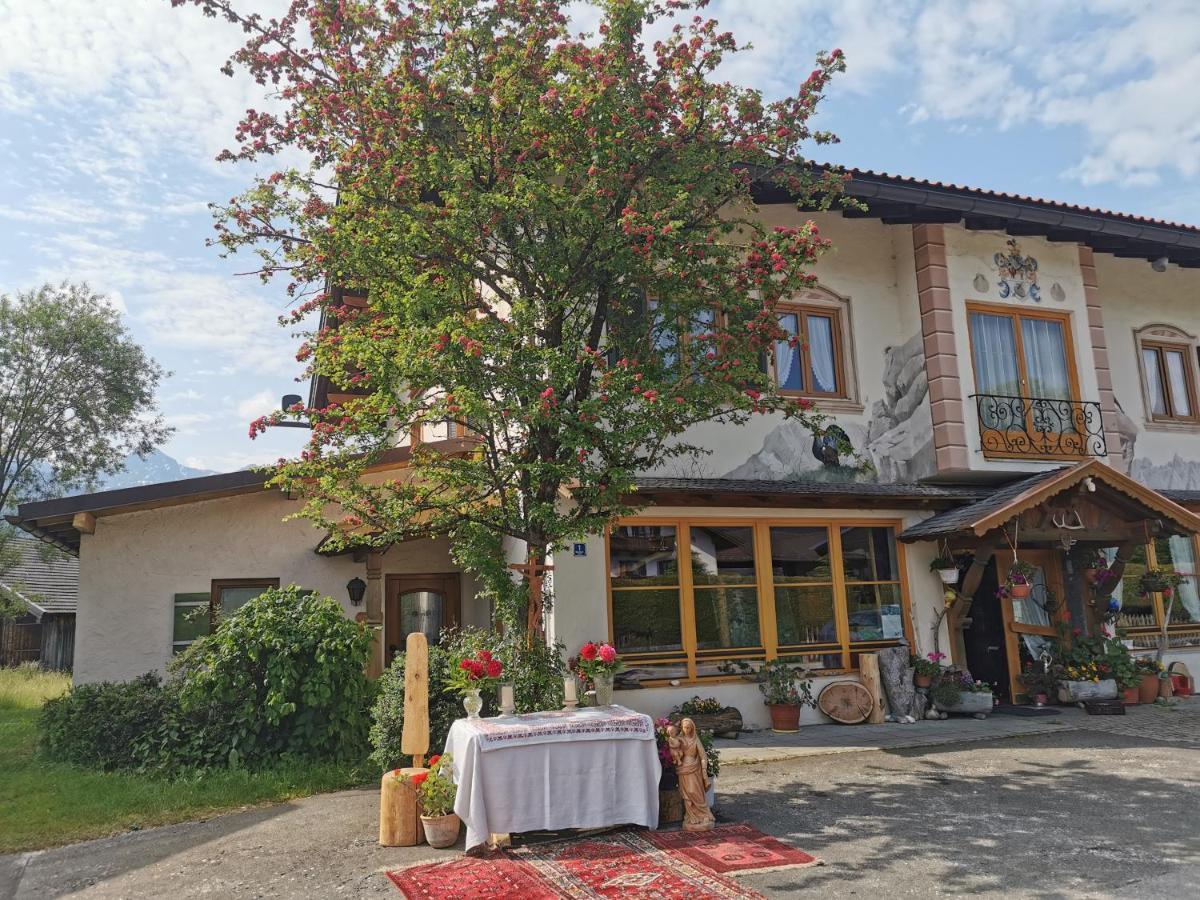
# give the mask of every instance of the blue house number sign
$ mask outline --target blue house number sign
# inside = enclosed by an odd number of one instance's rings
[[[587,547],[585,543],[573,543],[573,556],[578,557],[585,557],[587,554]]]

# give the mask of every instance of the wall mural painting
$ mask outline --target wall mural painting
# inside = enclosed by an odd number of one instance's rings
[[[1003,300],[1012,297],[1023,300],[1027,297],[1035,302],[1041,302],[1041,293],[1037,278],[1038,263],[1035,258],[1022,254],[1018,242],[1011,238],[1007,242],[1007,252],[996,252],[993,258],[999,274],[999,295]]]
[[[768,433],[760,449],[722,477],[734,479],[841,482],[856,480],[876,480],[884,482],[911,482],[933,474],[935,470],[932,421],[928,399],[928,383],[925,369],[922,336],[918,333],[902,345],[887,348],[882,382],[883,398],[875,402],[865,424],[843,418],[826,440],[814,439],[808,431],[795,422],[784,422]],[[874,472],[865,474],[846,465],[837,452],[837,443],[843,438],[867,457],[874,467]]]

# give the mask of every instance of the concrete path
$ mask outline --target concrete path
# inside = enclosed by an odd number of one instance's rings
[[[810,745],[757,747],[797,755],[754,761],[748,751],[721,772],[717,815],[724,821],[746,821],[825,859],[825,867],[753,876],[745,883],[771,896],[791,896],[807,890],[834,897],[963,895],[1059,898],[1092,897],[1200,897],[1200,703],[1191,701],[1174,710],[1141,708],[1124,717],[1089,717],[1069,711],[1054,719],[995,719],[887,727],[918,736],[930,746],[868,750],[851,754],[833,738],[852,727],[806,735],[810,741],[828,733],[822,753]],[[452,859],[458,852],[377,847],[377,790],[348,791],[34,853],[0,857],[0,898],[43,898],[340,897],[400,897],[383,873],[429,858]],[[1006,737],[1008,730],[1037,723],[1035,732]],[[873,740],[913,740],[917,737],[884,735]],[[968,729],[963,740],[951,737],[960,724]]]

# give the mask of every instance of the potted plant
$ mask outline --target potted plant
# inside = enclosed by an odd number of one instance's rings
[[[978,717],[985,716],[992,711],[994,704],[992,688],[987,682],[977,681],[967,672],[944,670],[937,678],[930,691],[930,695],[936,709],[949,713],[958,713],[974,715]]]
[[[1009,569],[1004,588],[1008,596],[1014,599],[1024,599],[1030,596],[1035,568],[1032,564],[1015,558]]]
[[[914,671],[914,685],[919,688],[929,688],[932,684],[933,680],[941,671],[940,661],[945,658],[945,654],[939,652],[928,654],[926,658],[921,658],[914,655],[909,659]]]
[[[580,649],[577,659],[577,667],[594,685],[596,706],[607,706],[613,703],[614,676],[625,669],[625,665],[611,644],[588,641]]]
[[[1139,703],[1144,704],[1152,704],[1159,694],[1159,678],[1162,668],[1155,658],[1148,656],[1139,656],[1134,659],[1135,668],[1139,676],[1138,687]]]
[[[1075,703],[1083,700],[1096,699],[1115,699],[1117,695],[1117,684],[1115,679],[1111,677],[1110,667],[1104,663],[1093,660],[1089,662],[1068,663],[1062,666],[1059,676],[1059,700],[1064,703]]]
[[[457,842],[461,823],[459,818],[453,811],[457,789],[453,779],[452,757],[449,753],[430,757],[430,770],[406,776],[416,791],[420,802],[420,816],[426,839],[430,846],[441,849],[452,846]]]
[[[1162,593],[1164,600],[1172,597],[1175,588],[1185,581],[1187,577],[1173,571],[1150,567],[1143,574],[1139,580],[1140,593],[1145,596],[1155,593]]]
[[[670,718],[660,718],[655,721],[656,743],[662,771],[659,784],[659,827],[682,821],[684,812],[682,801],[678,791],[678,779],[668,745],[668,728],[674,724]],[[700,729],[697,725],[700,740],[706,752],[708,777],[710,785],[705,797],[710,809],[715,808],[716,792],[716,780],[720,770],[720,751],[714,744],[712,733]]]
[[[457,693],[463,697],[463,704],[469,719],[477,719],[482,706],[481,690],[493,687],[499,682],[503,672],[503,665],[489,650],[481,649],[473,656],[463,656],[452,669],[445,691]]]
[[[799,732],[799,720],[803,706],[816,707],[811,690],[811,681],[805,678],[803,673],[779,658],[764,663],[756,670],[741,659],[721,665],[723,671],[739,673],[758,682],[758,687],[770,712],[773,732]]]
[[[957,585],[959,578],[959,572],[956,561],[952,556],[947,554],[943,555],[938,555],[930,564],[930,570],[938,575],[943,585],[950,586]]]
[[[725,705],[715,698],[702,698],[695,696],[672,709],[669,715],[671,721],[677,722],[684,718],[691,718],[700,732],[710,732],[717,736],[736,739],[741,731],[743,722],[741,713],[737,708]]]
[[[1049,704],[1051,697],[1056,695],[1057,678],[1044,668],[1035,666],[1032,661],[1027,661],[1020,679],[1025,688],[1027,697],[1033,702],[1035,706],[1042,707]]]
[[[1090,585],[1096,585],[1101,583],[1102,578],[1101,571],[1107,572],[1108,564],[1107,559],[1103,552],[1099,550],[1085,551],[1081,560],[1083,580]]]

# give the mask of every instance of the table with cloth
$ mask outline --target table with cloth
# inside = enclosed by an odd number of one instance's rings
[[[452,755],[457,792],[454,811],[467,826],[466,848],[484,843],[490,834],[634,824],[655,828],[658,821],[658,785],[661,773],[652,718],[621,706],[610,706],[454,721],[444,749]]]

